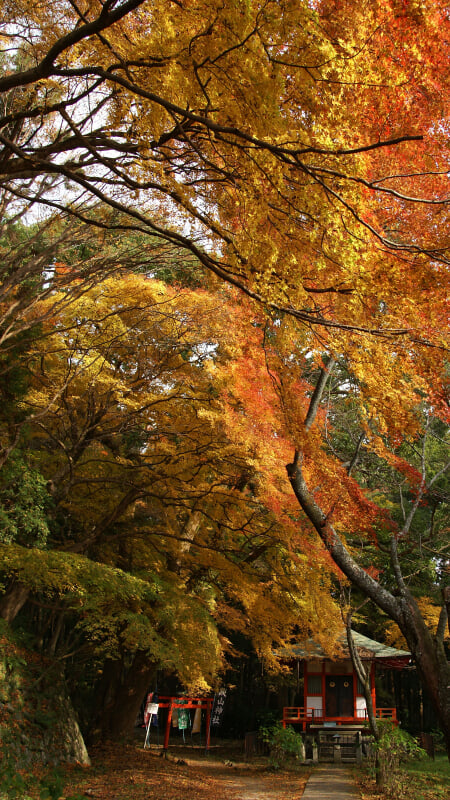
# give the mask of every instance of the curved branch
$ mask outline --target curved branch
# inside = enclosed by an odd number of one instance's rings
[[[335,363],[335,358],[330,357],[326,368],[324,367],[321,369],[319,378],[311,398],[304,424],[305,430],[308,431],[315,420],[320,403],[328,378]]]
[[[333,560],[347,578],[389,615],[394,620],[398,622],[401,618],[401,611],[395,597],[370,576],[355,560],[346,547],[336,531],[330,523],[322,509],[318,506],[308,488],[301,469],[301,456],[297,456],[296,462],[286,467],[294,493],[301,507],[314,527]]]
[[[47,78],[54,73],[53,66],[55,61],[60,54],[87,38],[95,35],[106,29],[143,4],[146,0],[127,0],[111,11],[108,9],[115,4],[116,0],[109,0],[104,3],[101,13],[95,20],[75,28],[56,42],[37,66],[21,72],[17,72],[6,76],[0,80],[0,92],[5,92],[20,86],[25,86]]]

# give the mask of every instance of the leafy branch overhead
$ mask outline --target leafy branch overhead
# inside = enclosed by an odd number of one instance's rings
[[[273,640],[283,641],[290,632],[293,618],[305,631],[316,622],[319,608],[328,609],[323,618],[338,617],[325,572],[327,565],[313,545],[291,566],[288,554],[296,531],[287,511],[295,515],[293,500],[283,490],[283,460],[261,471],[257,464],[265,453],[250,434],[234,429],[235,401],[230,394],[233,370],[242,369],[251,345],[262,380],[266,377],[262,352],[258,355],[261,330],[243,319],[244,308],[229,293],[174,287],[146,276],[127,273],[108,278],[64,304],[65,292],[55,288],[32,307],[41,329],[29,343],[21,365],[28,382],[20,401],[20,436],[27,450],[24,465],[39,476],[48,505],[42,513],[46,534],[44,541],[34,541],[31,530],[3,535],[2,572],[9,582],[1,612],[11,623],[24,603],[64,615],[67,630],[57,646],[61,659],[81,649],[77,658],[117,657],[123,652],[146,651],[167,668],[174,666],[193,685],[211,681],[231,645],[225,637],[233,631],[245,632],[268,663],[273,662]],[[205,629],[204,659],[193,664],[185,640],[198,623]],[[8,508],[8,465],[14,463],[11,454],[4,468],[0,499]],[[317,576],[304,583],[314,559]],[[9,430],[5,414],[2,434],[6,445]],[[17,495],[15,513],[23,518]],[[279,510],[282,502],[288,503],[283,517]]]
[[[294,315],[304,323],[348,330],[368,330],[381,336],[401,332],[437,344],[436,331],[418,332],[404,289],[409,270],[420,269],[424,281],[431,282],[438,262],[448,263],[447,243],[439,235],[444,203],[448,200],[445,160],[440,144],[445,137],[445,8],[441,3],[419,3],[400,12],[396,3],[341,4],[273,3],[177,3],[133,2],[80,5],[61,0],[54,4],[51,24],[39,4],[12,5],[3,20],[3,114],[0,125],[2,187],[13,208],[29,204],[64,211],[99,228],[136,229],[191,251],[208,269],[271,307]],[[372,296],[374,274],[381,287],[387,280],[397,296],[396,313],[379,316],[379,303]],[[108,207],[125,214],[114,223],[105,212]],[[416,213],[428,224],[416,225]]]

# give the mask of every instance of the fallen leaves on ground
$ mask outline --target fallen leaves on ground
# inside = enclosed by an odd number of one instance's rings
[[[447,800],[450,772],[449,764],[446,757],[440,756],[434,761],[430,759],[409,763],[389,775],[386,786],[382,790],[376,783],[366,772],[355,771],[355,777],[363,800],[410,800]]]
[[[251,767],[247,764],[224,763],[213,756],[196,760],[192,751],[186,748],[186,756],[177,753],[175,757],[169,752],[170,761],[155,752],[132,746],[120,746],[112,745],[92,753],[92,768],[75,767],[68,771],[64,797],[78,796],[93,798],[93,800],[180,800],[253,800],[298,800],[302,795],[309,771],[305,770],[270,772],[262,766]]]

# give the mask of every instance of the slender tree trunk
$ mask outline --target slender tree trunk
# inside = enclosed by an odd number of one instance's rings
[[[370,681],[371,675],[371,667],[366,669],[363,664],[354,641],[351,628],[352,616],[353,612],[351,608],[346,615],[346,625],[347,641],[353,666],[360,681],[363,687],[370,730],[377,744],[380,739],[380,734],[376,719],[376,715],[373,706]],[[375,765],[376,782],[379,788],[383,788],[385,781],[385,772],[384,767],[381,761],[379,747],[376,748]]]
[[[352,617],[352,609],[347,613],[346,624],[347,641],[353,666],[360,682],[363,687],[370,730],[375,739],[378,741],[380,737],[373,706],[370,681],[371,675],[370,665],[367,670],[363,665],[353,638],[351,627]]]
[[[450,586],[446,586],[443,593],[443,598],[447,614],[447,622],[449,636],[450,634]]]
[[[60,611],[57,615],[53,623],[53,628],[51,638],[48,647],[48,651],[51,656],[54,656],[56,651],[57,646],[63,629],[65,618],[64,612]]]

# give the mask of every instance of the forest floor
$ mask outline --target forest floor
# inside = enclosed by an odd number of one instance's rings
[[[213,747],[207,757],[202,749],[169,747],[168,758],[161,757],[159,749],[144,750],[136,746],[111,746],[92,753],[92,766],[88,768],[75,767],[67,771],[64,792],[65,798],[92,798],[98,800],[272,800],[299,800],[311,771],[306,767],[296,767],[291,770],[269,771],[267,767],[267,759],[256,758],[246,763],[242,755],[228,749]]]
[[[267,758],[255,757],[246,761],[240,746],[212,747],[207,756],[202,748],[171,746],[166,757],[162,757],[160,748],[144,750],[141,745],[111,746],[92,752],[92,766],[88,768],[74,767],[66,769],[63,792],[58,796],[67,800],[186,800],[301,800],[312,767],[299,765],[276,771],[269,768]],[[446,758],[440,757],[433,761],[428,759],[406,765],[394,776],[390,786],[382,793],[368,776],[366,769],[354,769],[355,784],[363,800],[447,800],[450,780],[450,765]]]
[[[71,766],[25,774],[15,771],[5,777],[0,768],[0,800],[15,798],[22,800],[137,800],[300,800],[311,771],[311,766],[294,764],[289,768],[276,771],[269,768],[267,758],[257,756],[245,761],[241,743],[234,746],[213,746],[207,756],[203,748],[186,746],[170,746],[167,757],[163,757],[160,748],[143,749],[142,743],[131,745],[110,745],[91,752],[92,763],[91,767]],[[365,767],[352,769],[357,789],[363,800],[447,800],[450,781],[450,763],[441,755],[434,762],[430,759],[410,763],[390,776],[389,786],[382,793],[369,776]]]
[[[363,800],[448,800],[450,783],[450,762],[444,754],[437,756],[435,760],[427,758],[423,760],[414,760],[402,765],[402,769],[394,770],[389,776],[388,785],[383,792],[376,785],[373,779],[369,778],[366,770],[355,770],[356,781]]]

